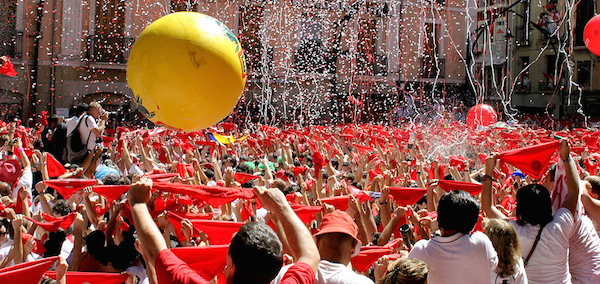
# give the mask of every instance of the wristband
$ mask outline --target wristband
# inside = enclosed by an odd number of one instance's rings
[[[571,157],[569,156],[568,158],[564,159],[563,158],[563,162],[569,162],[573,161]]]
[[[485,174],[483,177],[483,181],[492,180],[490,181],[495,181],[495,178],[489,175]]]

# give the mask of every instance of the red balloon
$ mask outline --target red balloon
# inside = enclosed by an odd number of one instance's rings
[[[584,29],[583,35],[585,44],[589,51],[599,56],[600,56],[600,14],[590,19],[586,25]]]
[[[479,104],[471,108],[467,114],[466,122],[469,127],[474,128],[478,126],[488,126],[493,123],[497,122],[498,118],[496,111],[490,105],[484,104]]]

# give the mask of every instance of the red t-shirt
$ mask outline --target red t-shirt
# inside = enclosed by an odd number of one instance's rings
[[[169,250],[165,249],[158,254],[155,261],[155,267],[158,283],[189,284],[195,283],[204,284],[210,284],[210,282],[206,280],[193,270],[185,263],[176,256]]]
[[[172,253],[170,250],[166,249],[161,251],[157,256],[155,263],[155,267],[158,283],[169,283],[178,284],[176,283],[189,284],[195,283],[204,284],[210,284],[210,282],[206,280],[189,267],[189,266]],[[315,284],[315,273],[311,266],[305,263],[300,262],[291,266],[285,274],[281,282],[283,284]]]

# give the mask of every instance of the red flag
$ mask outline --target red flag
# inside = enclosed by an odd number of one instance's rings
[[[478,194],[482,191],[482,185],[480,184],[473,183],[467,182],[463,182],[447,180],[441,180],[437,183],[443,190],[447,191],[458,190],[462,190],[468,192],[472,195],[474,196]]]
[[[67,171],[64,167],[59,161],[55,159],[53,155],[47,152],[46,157],[46,161],[47,169],[49,177],[54,178],[59,176],[65,173]]]
[[[545,143],[513,150],[503,152],[498,154],[497,158],[505,162],[509,163],[518,168],[524,173],[531,176],[536,179],[540,179],[547,169],[552,156],[558,148],[560,141],[553,141],[551,142]]]
[[[390,195],[397,201],[400,206],[407,206],[412,205],[420,199],[421,199],[425,193],[426,195],[427,189],[423,188],[396,187],[389,187]]]
[[[381,257],[393,252],[393,249],[389,248],[381,247],[374,248],[366,247],[362,247],[358,255],[352,258],[351,259],[352,266],[359,272],[363,272],[367,270],[375,261]]]
[[[260,178],[259,177],[251,174],[236,172],[234,177],[237,182],[241,184],[243,184],[249,181],[256,179]]]
[[[0,68],[0,74],[6,75],[10,77],[15,77],[17,74],[16,70],[14,69],[14,65],[11,63],[9,58],[7,56],[5,62]]]
[[[226,264],[226,259],[229,247],[229,245],[212,245],[210,246],[180,247],[171,249],[172,252],[192,269],[206,279],[213,279],[215,276],[224,271]]]
[[[238,198],[247,199],[257,198],[252,189],[237,187],[224,187],[214,186],[192,185],[176,183],[154,182],[153,188],[161,191],[165,191],[178,194],[183,194],[206,202],[214,207],[228,203]]]
[[[22,263],[6,268],[0,270],[0,282],[5,283],[35,284],[39,283],[39,281],[46,270],[51,267],[58,258],[59,257],[52,257],[35,261]]]
[[[91,188],[96,193],[105,197],[109,200],[109,203],[120,198],[122,194],[128,191],[130,187],[130,185],[95,185]]]
[[[48,222],[42,222],[36,221],[28,217],[24,217],[29,220],[43,229],[49,232],[56,232],[60,228],[66,230],[73,222],[76,216],[77,212],[74,212],[70,214],[62,217],[56,218],[46,214],[43,218]]]
[[[127,281],[128,275],[126,274],[112,273],[90,272],[86,272],[68,271],[66,274],[66,283],[71,284],[121,284]],[[48,271],[43,274],[53,279],[56,279],[56,271]]]
[[[345,195],[347,196],[338,196],[323,198],[320,199],[322,203],[326,203],[333,206],[337,209],[342,210],[340,211],[345,211],[349,208],[348,207],[349,196]]]
[[[62,179],[60,180],[46,180],[42,182],[47,185],[58,191],[63,197],[63,198],[67,199],[73,194],[85,187],[93,185],[97,182],[93,179]]]

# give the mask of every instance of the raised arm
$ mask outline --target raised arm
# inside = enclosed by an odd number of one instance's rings
[[[483,186],[481,196],[481,202],[482,210],[486,213],[489,218],[507,219],[507,217],[499,210],[495,207],[493,197],[493,189],[492,184],[494,172],[494,169],[496,165],[496,158],[495,154],[494,154],[487,157],[485,163],[485,174],[483,180]]]
[[[579,180],[576,168],[574,162],[570,156],[570,146],[568,140],[562,140],[560,144],[560,156],[564,162],[566,174],[566,178],[568,193],[564,201],[563,202],[562,207],[566,208],[574,215],[575,215],[579,198]]]
[[[262,187],[255,187],[254,191],[264,207],[277,217],[283,227],[285,233],[293,255],[298,256],[298,262],[302,262],[310,265],[315,272],[320,259],[318,250],[311,234],[306,227],[293,211],[282,192],[276,188],[269,189]]]

